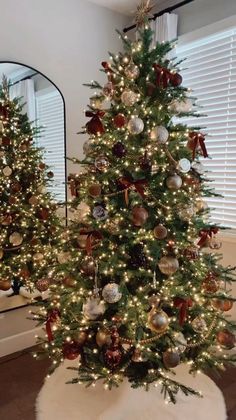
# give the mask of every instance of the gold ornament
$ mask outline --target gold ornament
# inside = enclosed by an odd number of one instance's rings
[[[139,72],[140,74],[138,66],[136,65],[132,62],[131,61],[127,67],[126,67],[124,72],[125,72],[126,77],[131,80],[133,79],[137,79],[139,76]]]
[[[81,263],[81,269],[85,275],[89,276],[93,276],[95,273],[96,264],[94,259],[90,256],[87,256]]]
[[[163,256],[158,263],[158,266],[160,270],[163,274],[170,275],[174,274],[179,268],[179,264],[178,260],[174,257],[170,256]]]
[[[159,309],[153,309],[149,312],[148,319],[148,328],[149,328],[153,331],[160,333],[164,332],[168,327],[169,323],[169,319],[168,316],[163,310]]]
[[[111,337],[109,333],[108,335],[108,332],[102,329],[99,329],[96,335],[96,342],[99,347],[101,347],[105,345],[110,345],[111,343]]]
[[[36,283],[36,287],[40,292],[44,292],[44,291],[48,290],[49,286],[50,283],[48,278],[42,278],[44,279],[39,279]]]
[[[3,175],[7,177],[9,177],[12,173],[12,169],[8,166],[7,166],[3,168]]]
[[[14,246],[19,246],[21,245],[23,241],[23,237],[20,233],[16,232],[13,232],[9,237],[9,242]]]
[[[59,263],[59,264],[63,264],[67,263],[70,259],[71,257],[70,252],[66,251],[67,252],[61,252],[57,255],[57,259]]]
[[[11,287],[11,281],[8,279],[0,279],[0,290],[5,291],[9,290]]]
[[[84,344],[87,340],[88,339],[88,335],[86,331],[78,331],[73,334],[73,340],[77,342],[79,346],[85,345]]]
[[[44,255],[42,253],[38,252],[33,255],[33,260],[36,262],[42,261],[44,257]]]
[[[76,281],[74,277],[70,276],[67,276],[63,278],[62,282],[64,285],[64,286],[73,288],[74,286],[75,288],[76,282]]]
[[[141,27],[144,24],[148,17],[153,7],[154,6],[150,4],[150,0],[144,0],[146,1],[142,1],[137,7],[137,10],[135,16],[135,22],[137,27]]]
[[[165,239],[167,236],[167,232],[168,234],[166,227],[164,225],[160,224],[156,226],[153,231],[154,235],[155,238],[161,240],[161,239]]]

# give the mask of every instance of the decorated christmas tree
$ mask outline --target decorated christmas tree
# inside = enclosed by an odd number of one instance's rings
[[[104,86],[92,81],[89,86],[96,91],[85,114],[89,118],[83,130],[89,137],[84,145],[85,159],[73,161],[82,165],[83,170],[77,175],[71,175],[69,181],[73,197],[70,208],[74,216],[63,236],[64,248],[58,255],[59,264],[55,272],[55,284],[51,286],[51,297],[35,317],[46,324],[47,337],[42,346],[49,354],[55,367],[65,359],[78,359],[77,376],[71,381],[90,385],[101,379],[107,387],[118,386],[126,377],[134,388],[142,386],[147,389],[152,382],[160,384],[164,393],[173,403],[179,388],[186,394],[198,392],[183,385],[169,371],[181,363],[188,363],[191,372],[212,368],[222,370],[224,363],[235,361],[235,357],[222,351],[235,346],[234,324],[223,315],[234,305],[227,286],[233,279],[232,268],[219,265],[218,256],[211,248],[218,248],[217,232],[219,227],[209,222],[208,211],[204,198],[215,194],[213,189],[205,183],[206,177],[201,161],[203,156],[207,158],[205,136],[198,127],[188,127],[180,123],[182,117],[197,115],[194,101],[187,88],[183,87],[177,60],[166,58],[174,46],[170,41],[152,47],[153,35],[141,6],[137,14],[138,31],[136,40],[132,42],[120,33],[124,46],[124,52],[117,55],[110,54],[110,61],[101,63],[108,80]]]
[[[58,241],[60,229],[59,219],[56,213],[56,205],[51,196],[47,191],[47,186],[54,174],[43,162],[43,151],[35,145],[36,139],[40,131],[30,123],[26,114],[22,113],[23,106],[21,98],[9,99],[9,84],[4,77],[0,89],[0,195],[1,199],[0,210],[0,223],[1,227],[0,240],[0,290],[5,291],[13,289],[14,294],[19,293],[20,286],[24,285],[29,291],[36,287],[41,292],[47,290],[49,285],[48,272],[55,263],[54,248]]]

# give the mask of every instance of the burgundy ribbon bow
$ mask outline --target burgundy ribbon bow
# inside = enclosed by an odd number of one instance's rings
[[[198,146],[200,146],[203,154],[204,158],[208,157],[207,148],[206,150],[205,141],[205,137],[202,133],[196,132],[193,132],[189,133],[189,138],[193,141],[193,145],[191,147],[193,152],[192,156],[193,160],[195,159],[196,151]]]
[[[85,248],[88,255],[92,255],[92,250],[94,245],[94,241],[103,239],[102,238],[102,234],[98,231],[95,230],[91,231],[83,230],[83,228],[80,232],[81,235],[85,235],[87,236],[86,240],[86,244]]]
[[[98,133],[102,134],[106,131],[105,130],[100,118],[102,118],[105,114],[105,112],[100,110],[96,111],[98,112],[86,111],[85,116],[87,117],[91,117],[91,119],[86,125],[87,130],[89,134],[92,134],[97,135]]]
[[[60,316],[60,312],[56,309],[52,309],[48,314],[46,322],[46,331],[49,343],[50,342],[53,340],[53,336],[52,331],[51,324],[57,321],[57,320]]]
[[[135,180],[130,180],[127,178],[121,178],[119,181],[121,185],[125,187],[125,192],[124,190],[125,196],[125,201],[128,206],[129,200],[128,195],[129,189],[132,185],[144,200],[145,197],[145,188],[147,185],[147,181],[143,179],[141,180],[133,181]]]
[[[191,298],[185,299],[179,297],[175,297],[177,298],[174,298],[174,306],[179,309],[179,323],[181,326],[183,325],[185,321],[187,316],[188,308],[192,307],[193,303],[193,302]]]
[[[212,238],[213,234],[217,234],[217,233],[219,229],[216,227],[211,227],[208,229],[203,229],[199,232],[200,240],[198,241],[198,245],[201,246],[203,246],[208,238]]]

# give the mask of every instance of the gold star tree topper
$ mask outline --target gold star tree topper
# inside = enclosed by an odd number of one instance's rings
[[[138,5],[137,10],[135,16],[135,22],[137,27],[141,27],[145,22],[150,15],[150,11],[152,10],[153,6],[154,5],[150,4],[150,0],[144,0]]]

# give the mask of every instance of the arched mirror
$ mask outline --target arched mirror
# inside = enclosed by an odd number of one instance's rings
[[[64,99],[61,93],[54,83],[45,76],[33,68],[18,63],[10,62],[0,62],[0,81],[5,74],[10,84],[9,91],[11,100],[18,96],[24,106],[22,112],[27,113],[29,119],[35,126],[40,128],[40,133],[34,140],[37,146],[44,148],[44,161],[50,168],[54,175],[53,179],[49,187],[55,201],[62,203],[66,203],[66,162],[65,158],[66,154],[65,137],[65,108]],[[6,292],[0,291],[0,312],[26,305],[33,296],[28,296],[23,290],[11,290]],[[62,216],[66,217],[66,210],[65,206],[61,205],[59,211]]]

